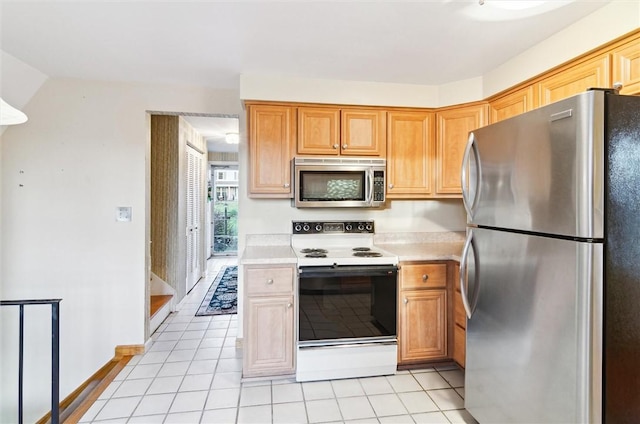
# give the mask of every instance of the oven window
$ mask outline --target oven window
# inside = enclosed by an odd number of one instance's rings
[[[316,277],[304,278],[301,274],[299,282],[299,338],[301,342],[310,341],[336,341],[340,339],[366,338],[396,335],[396,275],[388,276],[346,276]]]
[[[308,171],[300,170],[300,198],[304,201],[325,201],[346,200],[365,201],[365,172],[361,171],[333,171],[329,172],[317,171]]]

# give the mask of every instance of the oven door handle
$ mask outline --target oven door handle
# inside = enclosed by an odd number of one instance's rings
[[[382,265],[378,266],[372,265],[360,265],[352,266],[347,265],[343,266],[322,266],[300,267],[299,270],[299,278],[329,277],[352,276],[385,276],[396,275],[398,270],[397,266]]]

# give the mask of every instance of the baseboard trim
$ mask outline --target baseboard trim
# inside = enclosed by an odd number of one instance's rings
[[[59,403],[60,417],[60,422],[67,424],[74,424],[78,422],[86,412],[129,361],[132,356],[127,354],[126,356],[115,357],[104,365],[63,400]],[[51,422],[51,410],[46,415],[36,422],[36,424],[46,424]],[[74,402],[79,403],[74,407]]]
[[[139,344],[137,345],[122,345],[116,346],[115,351],[115,359],[121,358],[125,356],[132,356],[145,353],[145,344]]]

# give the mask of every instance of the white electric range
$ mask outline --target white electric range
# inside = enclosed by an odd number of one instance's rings
[[[305,381],[395,374],[397,366],[397,271],[398,257],[374,245],[373,238],[375,229],[373,221],[327,221],[321,222],[293,221],[292,226],[292,246],[298,258],[298,347],[296,380]]]

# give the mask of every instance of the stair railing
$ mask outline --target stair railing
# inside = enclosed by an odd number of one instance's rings
[[[18,395],[18,423],[23,424],[23,380],[24,358],[24,308],[28,305],[36,305],[51,304],[51,321],[52,325],[51,338],[51,411],[51,424],[59,424],[60,419],[59,408],[59,347],[60,314],[59,306],[61,299],[32,299],[30,300],[0,300],[0,306],[19,306],[19,340]]]

